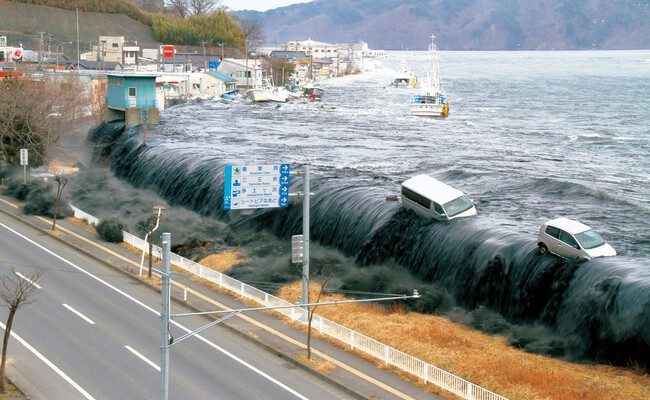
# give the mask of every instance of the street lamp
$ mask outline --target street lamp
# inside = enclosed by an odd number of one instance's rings
[[[162,213],[165,209],[165,207],[158,205],[152,208],[154,213],[147,218],[147,228],[148,232],[145,236],[144,241],[148,243],[149,260],[147,277],[150,278],[152,277],[152,249],[153,245],[152,236],[153,232],[158,228],[160,219]],[[143,251],[141,259],[139,276],[141,276],[144,262],[145,248]],[[156,218],[156,223],[152,229],[151,227],[154,218]]]

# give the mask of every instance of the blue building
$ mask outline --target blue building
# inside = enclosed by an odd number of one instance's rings
[[[157,103],[156,74],[116,74],[107,74],[108,80],[106,106],[107,107],[106,114],[107,121],[118,119],[124,120],[127,128],[133,126],[143,124],[158,124],[159,116],[159,110]]]

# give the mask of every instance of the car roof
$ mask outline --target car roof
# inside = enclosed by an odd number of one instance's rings
[[[559,228],[572,234],[580,233],[591,229],[590,227],[580,222],[563,217],[561,217],[549,221],[544,224],[549,225]]]
[[[462,196],[464,193],[426,174],[421,174],[408,179],[401,184],[403,186],[415,192],[432,200],[443,204]]]

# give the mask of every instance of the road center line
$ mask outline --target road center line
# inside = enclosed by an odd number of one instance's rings
[[[28,278],[18,271],[15,271],[15,274],[19,277],[32,285],[38,289],[41,289],[42,287],[30,279]]]
[[[94,326],[95,322],[78,311],[72,307],[65,303],[63,303],[62,306],[63,306],[78,316],[83,319],[90,324]]]
[[[54,364],[44,356],[12,330],[10,334],[14,338],[35,355],[60,376],[78,391],[87,399],[92,400],[96,400],[79,385],[68,376]],[[2,329],[6,329],[6,326],[0,322],[0,326]]]
[[[131,347],[127,345],[124,346],[124,347],[139,358],[141,359],[158,371],[160,372],[161,368],[156,364],[137,351]]]

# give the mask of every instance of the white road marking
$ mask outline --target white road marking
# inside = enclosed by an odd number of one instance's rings
[[[161,313],[125,292],[82,268],[55,253],[18,232],[1,223],[1,226],[53,256],[99,282],[156,315],[160,316]],[[298,398],[305,400],[309,400],[308,398],[262,371],[233,354],[198,334],[193,336],[200,340],[254,372],[265,378]],[[171,321],[172,324],[189,333],[191,329],[181,325],[175,321]]]
[[[79,385],[68,376],[54,364],[39,352],[12,330],[10,334],[13,337],[25,347],[40,359],[73,387],[87,399],[94,400],[94,398]],[[3,330],[6,329],[6,326],[0,322],[0,326]]]
[[[15,274],[22,279],[26,281],[38,289],[41,289],[42,287],[30,279],[28,278],[18,271],[15,271]]]
[[[123,346],[131,352],[144,361],[155,369],[160,372],[161,368],[156,364],[137,351],[131,347],[127,345]]]
[[[78,316],[83,319],[90,324],[94,326],[95,322],[89,318],[84,315],[83,314],[67,304],[63,303],[62,305],[70,311],[77,315]]]

